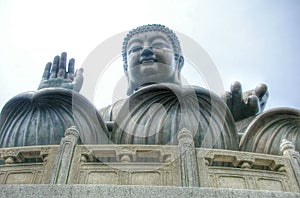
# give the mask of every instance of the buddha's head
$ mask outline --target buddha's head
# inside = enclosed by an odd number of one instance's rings
[[[181,84],[180,72],[184,62],[179,41],[177,37],[173,31],[162,25],[154,24],[152,25],[146,25],[138,27],[130,31],[124,39],[122,53],[123,59],[124,71],[127,77],[129,86],[127,92],[128,96],[141,87],[151,84],[160,83],[170,83]]]

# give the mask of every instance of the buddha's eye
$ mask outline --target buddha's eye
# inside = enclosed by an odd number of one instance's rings
[[[133,46],[135,47],[131,47],[128,51],[128,54],[135,53],[142,50],[143,48],[140,46]]]
[[[169,48],[169,46],[164,43],[158,42],[157,43],[153,43],[151,47],[154,49],[158,49]]]

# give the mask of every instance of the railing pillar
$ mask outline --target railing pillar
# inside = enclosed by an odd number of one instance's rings
[[[79,133],[77,129],[73,126],[73,127],[67,129],[65,133],[65,137],[61,139],[59,151],[53,173],[52,175],[51,184],[66,184],[68,180],[71,165],[75,148],[76,144],[77,146],[77,141],[79,137]]]
[[[198,174],[197,167],[195,151],[195,146],[194,144],[192,132],[184,128],[179,132],[178,137],[178,139],[180,150],[181,167],[182,185],[185,186],[199,186]]]
[[[296,177],[296,178],[298,185],[300,191],[300,156],[299,152],[295,151],[295,147],[292,142],[289,141],[285,139],[283,139],[280,146],[280,149],[283,154],[283,156],[288,157],[290,160],[292,168]]]

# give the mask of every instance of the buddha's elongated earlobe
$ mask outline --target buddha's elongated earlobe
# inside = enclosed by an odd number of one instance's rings
[[[129,79],[128,81],[128,85],[127,94],[128,96],[132,94],[134,91],[132,83]]]
[[[126,69],[124,69],[125,76],[127,77],[128,85],[127,94],[128,96],[132,94],[134,91],[133,84],[132,80],[131,82],[128,75],[127,66]]]
[[[179,55],[178,60],[178,69],[180,73],[181,71],[181,70],[184,64],[184,57],[181,55]]]
[[[184,57],[180,55],[178,55],[177,58],[177,66],[176,70],[177,68],[176,74],[177,72],[177,81],[175,80],[174,82],[177,84],[181,84],[181,70],[184,64]]]

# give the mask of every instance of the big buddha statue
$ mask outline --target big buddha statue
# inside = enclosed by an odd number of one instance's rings
[[[128,81],[128,98],[120,100],[98,111],[84,96],[79,93],[83,82],[83,69],[74,70],[74,59],[67,60],[66,52],[56,56],[52,62],[46,64],[42,79],[37,92],[25,92],[11,99],[2,110],[0,125],[0,147],[5,147],[50,144],[58,144],[66,129],[71,126],[76,126],[80,133],[80,144],[157,144],[162,145],[171,144],[177,144],[177,135],[180,130],[186,129],[192,132],[196,148],[197,147],[239,150],[239,140],[237,123],[247,119],[246,125],[260,113],[262,112],[268,98],[268,90],[266,85],[260,84],[253,90],[243,93],[240,82],[234,82],[230,90],[221,97],[206,89],[196,86],[182,85],[181,76],[181,71],[184,65],[184,58],[179,41],[175,33],[167,27],[157,24],[139,26],[130,31],[124,39],[122,48],[123,68]],[[108,129],[107,122],[112,123]]]

